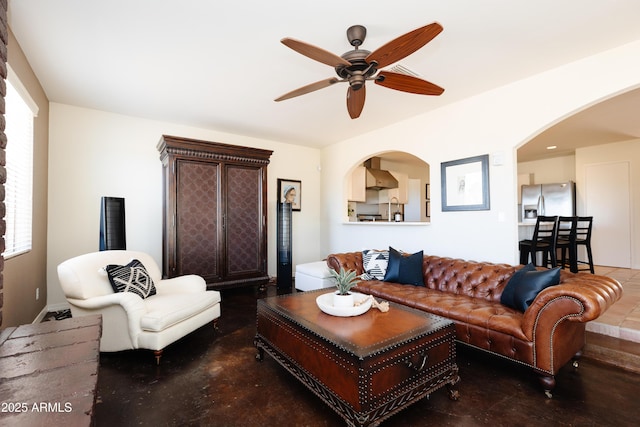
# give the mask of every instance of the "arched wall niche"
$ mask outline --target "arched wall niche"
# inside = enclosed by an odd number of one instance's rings
[[[344,178],[345,198],[345,221],[354,222],[387,221],[400,219],[404,222],[430,222],[430,165],[424,160],[412,154],[401,151],[384,151],[363,157],[355,164],[349,168]],[[398,181],[398,188],[374,190],[365,188],[367,161],[373,158],[379,159],[379,169],[389,171]],[[398,211],[402,216],[397,216]]]

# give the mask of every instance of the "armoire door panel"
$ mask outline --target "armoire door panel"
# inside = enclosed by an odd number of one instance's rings
[[[262,223],[263,219],[261,190],[262,172],[259,168],[254,168],[231,165],[227,165],[226,170],[227,188],[225,220],[226,228],[227,276],[236,276],[246,274],[253,274],[264,270],[262,248]]]
[[[207,281],[214,280],[220,277],[219,255],[217,250],[219,237],[218,217],[220,165],[216,163],[208,163],[184,160],[178,160],[176,164],[176,240],[177,265],[179,269],[179,274],[195,274],[203,276]]]

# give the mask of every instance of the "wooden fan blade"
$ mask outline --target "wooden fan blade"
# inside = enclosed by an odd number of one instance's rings
[[[382,68],[398,61],[418,50],[439,34],[444,28],[438,23],[435,22],[426,26],[417,29],[395,39],[385,44],[368,55],[366,59],[367,64],[374,61],[378,64],[378,68]]]
[[[330,78],[325,80],[319,81],[299,88],[285,94],[275,99],[277,102],[295,97],[318,90],[327,87],[341,81],[336,78]]]
[[[444,89],[423,79],[407,75],[388,71],[381,71],[375,79],[376,84],[395,90],[417,94],[430,95],[441,95],[444,91]]]
[[[347,103],[347,108],[351,119],[355,119],[359,117],[363,109],[365,101],[366,95],[366,86],[362,86],[359,90],[353,90],[350,86],[348,89],[346,101]]]
[[[349,66],[351,65],[351,63],[339,56],[331,52],[304,42],[290,38],[283,38],[281,43],[301,54],[306,56],[312,59],[333,67],[340,65]]]

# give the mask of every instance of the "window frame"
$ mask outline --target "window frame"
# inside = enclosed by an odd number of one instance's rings
[[[29,94],[25,87],[7,63],[6,95],[5,100],[5,133],[7,137],[6,158],[5,207],[5,220],[6,224],[5,239],[5,248],[2,254],[4,259],[9,259],[31,251],[33,247],[33,184],[35,136],[35,119],[38,113],[38,107]],[[21,102],[19,117],[12,116],[10,102]],[[29,141],[17,150],[11,141],[21,141]],[[16,161],[16,155],[20,162],[17,172],[15,164],[9,164]],[[14,122],[18,124],[15,128],[10,126],[10,122]],[[10,101],[14,95],[20,101]],[[18,177],[18,182],[13,181],[14,176]]]

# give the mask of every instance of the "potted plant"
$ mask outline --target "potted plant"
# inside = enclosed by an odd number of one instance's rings
[[[333,301],[335,307],[354,307],[354,296],[350,291],[359,281],[354,270],[346,270],[341,266],[339,273],[333,269],[329,269],[331,274],[336,283],[337,290],[334,295]]]

